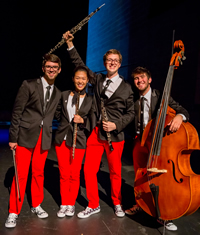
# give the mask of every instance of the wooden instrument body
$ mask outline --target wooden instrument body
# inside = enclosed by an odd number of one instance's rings
[[[149,172],[147,168],[139,168],[135,177],[135,186],[134,184],[135,197],[138,204],[145,212],[154,217],[157,217],[155,206],[155,202],[149,186],[152,183],[159,186],[158,204],[160,212],[160,217],[164,220],[171,220],[176,219],[182,216],[191,214],[199,208],[200,204],[200,176],[195,174],[192,170],[190,164],[190,155],[193,150],[200,150],[199,139],[196,129],[188,122],[183,122],[178,131],[174,133],[169,133],[167,125],[175,115],[173,110],[168,107],[165,123],[160,155],[152,157],[157,161],[156,166],[159,169],[166,169],[167,173],[153,172]],[[153,132],[154,128],[155,120],[149,122],[144,131],[141,144],[145,148],[150,149]]]

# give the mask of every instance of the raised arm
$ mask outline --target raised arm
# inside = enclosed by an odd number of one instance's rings
[[[74,37],[69,31],[67,32],[64,34],[63,33],[63,38],[65,38],[68,48],[69,55],[71,59],[73,64],[77,67],[78,66],[85,66],[85,64],[75,48],[73,42]]]
[[[67,31],[64,35],[63,33],[63,38],[65,38],[68,48],[68,52],[71,60],[72,62],[75,66],[75,67],[82,66],[86,66],[79,54],[74,46],[73,41],[74,37],[71,33],[70,35],[70,31]],[[92,78],[92,80],[90,80],[90,83],[94,85],[96,81],[96,75],[93,71],[88,68]]]

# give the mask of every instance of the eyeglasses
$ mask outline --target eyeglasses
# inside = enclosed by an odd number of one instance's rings
[[[44,67],[48,70],[53,69],[54,70],[58,70],[59,68],[59,66],[51,66],[47,65]]]
[[[108,63],[110,63],[114,62],[116,64],[120,62],[120,61],[116,59],[113,59],[109,58],[111,59],[106,59],[107,64]]]

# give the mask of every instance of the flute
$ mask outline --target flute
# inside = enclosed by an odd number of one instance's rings
[[[73,139],[72,152],[72,156],[74,160],[75,152],[76,143],[77,135],[77,123],[74,123],[73,135]],[[79,106],[80,92],[78,92],[77,101],[76,106],[76,110],[75,114],[77,115],[79,111]]]
[[[91,13],[86,17],[77,25],[70,30],[70,32],[72,35],[76,33],[79,30],[81,30],[82,26],[86,24],[95,13],[100,10],[101,7],[105,5],[105,3],[103,4],[94,11]],[[58,42],[56,46],[47,53],[47,54],[51,54],[54,51],[60,47],[65,43],[65,39],[63,37],[60,42]]]
[[[108,122],[108,119],[106,111],[104,104],[104,101],[102,97],[101,100],[101,109],[102,121]],[[109,145],[110,151],[113,151],[114,149],[112,145],[111,136],[110,132],[106,132],[107,140]]]

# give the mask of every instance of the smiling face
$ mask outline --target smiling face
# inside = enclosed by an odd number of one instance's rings
[[[54,83],[55,79],[61,71],[61,68],[60,68],[58,63],[53,62],[49,61],[47,61],[43,67],[42,68],[42,69],[44,73],[44,77],[45,79],[50,85]]]
[[[79,71],[75,72],[75,74],[73,78],[73,81],[75,86],[75,90],[78,92],[83,90],[86,86],[89,80],[87,76],[87,73],[84,71]]]
[[[105,60],[104,65],[107,71],[108,78],[109,77],[113,77],[117,75],[118,74],[118,70],[121,66],[121,64],[120,59],[118,54],[108,54]]]
[[[141,73],[139,74],[133,74],[134,83],[137,88],[139,91],[140,95],[144,95],[149,91],[151,82],[152,80],[150,76],[149,79],[146,73]]]

